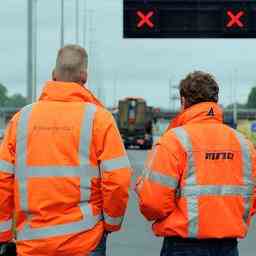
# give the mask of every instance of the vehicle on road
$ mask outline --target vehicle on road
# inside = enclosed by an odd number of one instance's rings
[[[145,100],[141,98],[136,98],[130,97],[119,101],[118,108],[117,121],[118,127],[122,136],[124,143],[125,147],[128,148],[131,146],[137,146],[141,149],[151,149],[153,144],[153,108],[148,106]]]

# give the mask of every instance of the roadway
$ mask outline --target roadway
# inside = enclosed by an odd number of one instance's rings
[[[160,251],[162,240],[161,238],[156,238],[151,231],[151,227],[150,224],[146,222],[139,212],[137,205],[136,199],[136,195],[132,190],[127,213],[122,230],[116,234],[112,234],[109,238],[108,243],[107,255],[110,256],[138,256],[158,256]],[[255,219],[250,231],[249,236],[244,240],[240,244],[240,256],[255,256],[256,246],[255,240],[256,234],[256,222]],[[144,161],[146,157],[146,151],[134,150],[129,150],[128,152],[131,163],[134,170],[133,187],[136,178],[142,170],[144,165]]]

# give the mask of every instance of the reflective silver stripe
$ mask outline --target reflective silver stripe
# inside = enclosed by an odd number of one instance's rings
[[[54,176],[52,177],[72,176],[89,177],[98,176],[98,168],[87,165],[83,165],[81,166],[76,167],[70,166],[57,166],[37,167],[27,167],[27,177],[45,177]]]
[[[95,116],[96,110],[96,106],[91,104],[86,104],[85,113],[84,112],[83,123],[81,129],[80,136],[79,153],[80,165],[81,167],[85,165],[87,166],[91,166],[90,163],[90,147],[92,142],[93,130],[93,123]],[[91,178],[89,178],[84,175],[80,175],[80,200],[82,203],[86,202],[88,203],[90,198],[91,192]],[[86,168],[85,167],[84,172],[88,174],[92,174],[92,176],[96,176],[100,177],[99,167],[96,171],[90,172],[91,168]]]
[[[242,152],[243,159],[242,157],[243,164],[244,182],[245,185],[253,185],[252,174],[252,164],[251,155],[249,147],[249,145],[246,141],[246,140],[243,135],[236,131],[235,132],[236,134],[241,146]]]
[[[197,185],[195,186],[188,186],[184,187],[181,191],[181,196],[187,197],[194,196],[207,196],[211,195],[216,196],[214,195],[227,196],[243,196],[247,197],[251,195],[253,189],[252,187],[250,192],[247,187],[243,186],[227,185]]]
[[[3,160],[0,160],[0,172],[6,172],[12,174],[14,174],[15,166],[11,163],[7,161]]]
[[[184,128],[180,127],[172,130],[175,134],[186,151],[188,160],[188,165],[187,169],[186,182],[191,185],[195,184],[196,185],[197,183],[196,178],[195,163],[193,153],[192,144],[189,135]]]
[[[92,138],[93,126],[93,122],[96,110],[96,106],[95,106],[91,104],[86,104],[86,107],[83,119],[80,135],[80,143],[79,147],[80,157],[80,165],[87,164],[89,164],[90,152],[90,147]]]
[[[83,219],[79,221],[73,222],[66,224],[55,225],[50,227],[34,228],[32,228],[27,225],[20,231],[18,232],[17,236],[17,240],[30,240],[46,238],[55,236],[59,236],[74,233],[79,233],[88,230],[92,229],[101,219],[102,221],[102,216],[100,215],[96,215],[98,216],[88,216]]]
[[[186,185],[190,186],[193,185],[197,185],[196,177],[195,164],[193,153],[192,144],[189,135],[184,128],[180,127],[173,129],[172,130],[182,145],[185,149],[187,154],[188,162],[186,180]],[[187,197],[188,211],[188,223],[189,237],[194,238],[198,237],[199,223],[199,215],[198,198],[196,197]]]
[[[1,234],[3,232],[11,231],[12,225],[12,219],[10,219],[10,220],[2,222],[0,222],[0,230]]]
[[[211,195],[229,196],[227,195],[241,196],[244,198],[245,208],[244,220],[246,224],[247,222],[251,206],[251,195],[252,195],[254,186],[252,178],[252,167],[251,156],[249,146],[245,139],[243,135],[242,135],[236,131],[234,131],[240,143],[242,152],[243,169],[244,177],[244,185],[242,186],[222,185],[224,186],[206,185],[208,186],[201,185],[197,185],[196,179],[195,164],[194,157],[193,159],[192,144],[190,139],[185,129],[181,127],[172,130],[175,134],[180,142],[186,150],[188,158],[188,165],[186,181],[186,186],[181,190],[179,195],[186,197],[188,206],[189,235],[189,237],[198,237],[198,232],[199,226],[198,219],[199,215],[198,204],[198,196]]]
[[[250,187],[254,186],[254,182],[252,179],[252,163],[250,150],[249,145],[246,141],[245,137],[240,133],[239,132],[234,130],[241,147],[242,152],[243,170],[243,174],[244,182],[245,186],[249,186]],[[248,221],[249,216],[251,207],[251,199],[252,193],[251,191],[251,196],[248,196],[248,195],[244,197],[245,210],[244,217],[244,222],[247,223]]]
[[[115,226],[119,225],[118,226],[122,224],[124,217],[125,216],[117,217],[111,217],[104,212],[104,220],[106,224],[113,225],[117,225]]]
[[[20,117],[17,128],[17,143],[16,148],[17,146],[17,150],[16,159],[17,157],[16,175],[19,181],[20,199],[20,204],[22,211],[26,214],[28,214],[28,202],[27,183],[26,185],[27,179],[27,162],[26,164],[27,158],[26,160],[27,154],[27,149],[28,131],[28,127],[30,115],[32,111],[33,104],[32,104],[23,108],[20,113]]]
[[[36,228],[31,228],[28,223],[25,224],[23,229],[17,233],[18,240],[27,240],[40,239],[46,237],[56,236],[86,231],[94,227],[98,221],[102,220],[102,215],[94,216],[89,201],[91,189],[91,179],[94,177],[99,177],[99,168],[91,166],[89,158],[90,148],[92,137],[92,132],[94,117],[97,108],[91,104],[85,104],[84,116],[80,133],[79,154],[80,166],[48,166],[44,167],[40,166],[27,166],[26,160],[27,154],[27,144],[28,138],[27,134],[28,130],[29,119],[32,109],[32,105],[25,107],[20,114],[20,119],[18,123],[17,138],[17,166],[16,170],[20,188],[21,206],[22,210],[27,213],[27,221],[29,221],[31,217],[28,208],[28,203],[27,182],[29,178],[38,177],[67,177],[72,176],[80,178],[80,208],[83,215],[83,220],[48,227]]]
[[[141,178],[139,184],[137,184],[137,189],[138,193],[143,187],[143,186],[145,179],[148,179],[151,171],[152,164],[157,152],[157,149],[155,145],[152,149],[151,154],[148,160],[149,161],[146,161],[144,165],[144,169],[142,171]]]
[[[130,163],[128,157],[129,156],[123,156],[121,157],[120,157],[108,160],[105,160],[101,162],[101,170],[104,172],[109,172],[123,168],[130,168]]]
[[[199,225],[198,221],[199,223],[198,217],[199,219],[199,212],[198,199],[196,196],[192,196],[188,198],[187,199],[188,207],[189,221],[188,226],[189,224],[188,234],[190,238],[197,238],[198,236]]]
[[[152,181],[155,182],[156,182],[164,186],[166,186],[170,188],[175,189],[178,187],[178,182],[175,178],[168,175],[163,174],[153,170],[149,170],[148,173],[148,175],[144,178],[147,178]]]

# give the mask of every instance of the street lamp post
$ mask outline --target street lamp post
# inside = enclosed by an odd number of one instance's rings
[[[87,30],[87,4],[86,0],[84,0],[83,3],[84,3],[83,10],[83,45],[86,49],[87,44],[86,46],[86,38],[87,34],[86,36]]]
[[[234,98],[233,109],[233,115],[234,125],[237,126],[238,117],[237,108],[237,91],[236,84],[234,84],[234,79],[237,79],[237,71],[235,68],[234,72],[234,76],[232,80],[233,94]]]
[[[34,23],[33,30],[33,67],[34,65],[33,72],[33,87],[32,100],[33,102],[36,101],[37,95],[37,8],[38,0],[34,0],[33,7],[33,25]]]
[[[60,36],[60,43],[61,49],[64,45],[64,0],[61,0],[61,21]]]
[[[32,45],[32,29],[33,25],[32,16],[33,10],[32,5],[32,1],[28,0],[27,1],[27,99],[28,103],[32,103],[32,93],[33,81],[32,72],[33,64]]]
[[[80,43],[79,42],[79,0],[76,0],[76,44]]]
[[[27,0],[27,54],[27,99],[28,103],[33,103],[36,99],[36,86],[37,76],[36,72],[37,68],[37,0]]]

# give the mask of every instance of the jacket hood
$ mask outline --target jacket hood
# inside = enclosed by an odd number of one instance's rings
[[[192,123],[223,123],[223,112],[221,108],[217,103],[209,102],[203,102],[205,103],[200,103],[186,109],[176,116],[171,122],[168,128],[169,129],[181,126]]]
[[[80,85],[76,83],[69,82],[49,81],[45,83],[45,85],[42,92],[40,97],[39,98],[40,101],[52,101],[73,102],[85,102],[92,103],[99,106],[104,107],[104,106],[93,94],[88,88]]]

